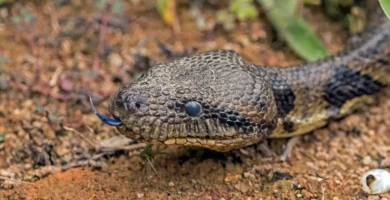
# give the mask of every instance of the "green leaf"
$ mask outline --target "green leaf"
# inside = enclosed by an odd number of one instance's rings
[[[116,1],[118,2],[115,2],[112,6],[112,13],[117,14],[123,13],[122,12],[122,2]]]
[[[327,14],[333,17],[338,17],[338,18],[342,16],[342,12],[340,8],[340,6],[338,0],[326,0],[328,1],[324,1],[324,3],[325,9]]]
[[[8,63],[9,62],[9,58],[8,57],[4,55],[0,55],[0,64],[3,63]]]
[[[93,70],[87,70],[89,71],[85,71],[84,74],[89,77],[92,77],[93,78],[98,76],[99,74],[99,73]]]
[[[253,6],[249,6],[247,7],[243,7],[238,10],[237,15],[238,19],[242,20],[243,19],[249,18],[253,18],[257,17],[257,13],[258,15],[256,8]]]
[[[352,6],[355,2],[355,0],[338,0],[340,5],[345,6]]]
[[[390,1],[388,0],[379,0],[381,6],[388,19],[390,19]]]
[[[159,153],[156,151],[154,151],[152,147],[153,147],[153,144],[149,144],[147,145],[146,145],[144,149],[138,156],[143,159],[152,158],[152,159]],[[159,148],[158,146],[157,148]]]
[[[304,4],[311,5],[315,5],[316,6],[321,5],[321,0],[304,0]]]
[[[241,19],[253,18],[257,17],[258,13],[258,12],[255,6],[254,5],[253,0],[233,0],[231,3],[229,8],[231,12],[237,15],[238,19],[243,20]]]
[[[217,22],[218,22],[223,25],[223,27],[226,31],[230,31],[234,29],[235,27],[235,16],[231,13],[225,10],[221,10],[216,13],[216,18]]]
[[[28,10],[24,8],[21,10],[21,14],[25,21],[29,23],[30,21],[31,23],[34,18],[34,14]]]
[[[230,4],[230,11],[235,12],[237,12],[243,5],[252,3],[251,1],[253,0],[233,0]]]
[[[3,133],[0,133],[0,142],[4,142],[5,138],[5,134],[6,135],[3,131]]]
[[[49,113],[48,120],[49,118],[50,122],[56,123],[58,119],[56,115],[52,113]]]
[[[21,22],[21,18],[16,16],[12,16],[14,17],[11,17],[11,21],[15,24],[19,24]]]
[[[106,0],[98,0],[95,5],[96,5],[96,7],[100,9],[104,9],[104,8],[106,4]]]
[[[157,9],[160,15],[166,24],[173,27],[174,30],[178,30],[178,25],[176,13],[176,0],[157,0]]]
[[[41,113],[45,110],[44,109],[41,105],[36,105],[34,109],[34,112],[37,113]]]
[[[167,0],[157,0],[156,5],[158,12],[162,15],[163,12],[164,14],[166,7],[166,6],[168,2]]]
[[[328,52],[322,43],[317,37],[311,30],[309,26],[301,19],[296,18],[292,18],[289,22],[289,26],[284,30],[285,33],[283,34],[285,39],[288,44],[297,54],[303,58],[308,61],[314,61],[324,57],[328,56]]]
[[[304,59],[308,61],[314,61],[324,57],[328,56],[328,52],[319,38],[315,34],[310,27],[301,17],[294,14],[295,7],[297,4],[297,0],[289,0],[287,4],[285,0],[258,0],[263,7],[265,11],[267,17],[280,36],[284,39],[291,49],[298,55]]]

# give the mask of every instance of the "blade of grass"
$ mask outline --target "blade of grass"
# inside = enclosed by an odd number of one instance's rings
[[[176,0],[157,0],[156,2],[156,6],[157,10],[162,17],[165,23],[172,27],[175,33],[181,32],[180,31],[180,27],[176,13]]]
[[[304,0],[304,4],[312,5],[316,5],[317,6],[321,4],[321,0]]]
[[[304,59],[308,61],[314,61],[324,57],[328,56],[328,53],[322,42],[318,38],[311,29],[309,25],[299,16],[295,14],[295,8],[297,4],[297,0],[291,0],[287,1],[281,0],[257,0],[264,9],[267,17],[277,31],[295,53]]]
[[[388,19],[390,19],[390,1],[388,0],[379,0],[380,4]]]
[[[229,9],[231,12],[236,14],[238,18],[239,19],[241,20],[249,18],[254,18],[258,16],[258,12],[256,8],[253,3],[253,0],[232,0],[230,4]]]

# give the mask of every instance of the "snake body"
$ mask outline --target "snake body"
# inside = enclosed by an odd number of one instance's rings
[[[347,45],[343,51],[319,61],[283,68],[248,64],[236,52],[228,50],[215,50],[173,60],[154,66],[136,81],[123,87],[109,99],[109,112],[122,123],[116,127],[125,136],[140,142],[198,146],[218,151],[227,151],[260,142],[267,138],[282,138],[307,133],[325,125],[331,120],[342,117],[354,111],[360,104],[372,101],[374,95],[383,89],[390,81],[390,23],[386,20],[382,11],[377,10],[365,31]]]

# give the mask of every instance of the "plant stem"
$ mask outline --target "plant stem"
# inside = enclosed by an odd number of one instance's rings
[[[93,67],[94,70],[98,70],[100,63],[100,57],[104,54],[106,33],[107,31],[107,24],[109,15],[111,11],[112,5],[112,1],[114,0],[107,0],[105,6],[101,19],[101,22],[99,28],[99,35],[98,52],[96,56],[95,57]]]

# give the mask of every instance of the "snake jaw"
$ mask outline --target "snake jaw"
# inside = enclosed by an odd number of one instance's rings
[[[168,139],[163,142],[166,145],[180,145],[198,147],[206,148],[212,150],[220,152],[225,152],[252,144],[258,143],[266,138],[257,138],[257,136],[253,136],[249,142],[248,138],[238,137],[230,137],[222,139],[204,138],[194,138],[190,137],[184,138],[172,138]]]
[[[229,151],[260,142],[267,138],[269,134],[259,134],[258,132],[254,132],[245,134],[239,134],[236,130],[232,129],[223,133],[223,135],[219,136],[209,137],[211,136],[201,137],[194,137],[192,136],[182,137],[158,138],[143,137],[138,131],[134,132],[131,126],[122,125],[117,127],[118,131],[126,137],[136,141],[145,143],[154,144],[172,145],[183,146],[200,147],[220,152],[225,152]]]

